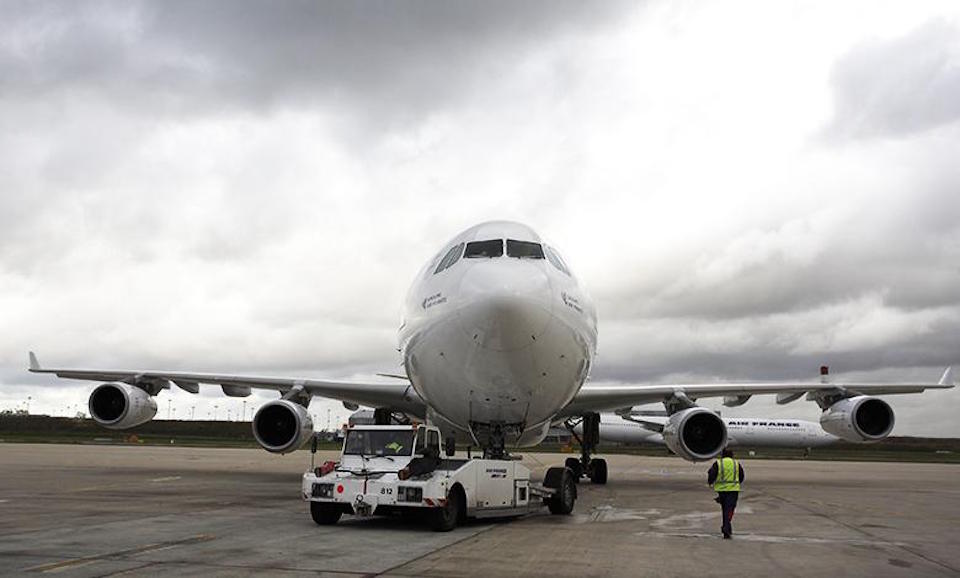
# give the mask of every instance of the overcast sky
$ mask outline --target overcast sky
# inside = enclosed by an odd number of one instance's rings
[[[600,308],[600,347],[594,381],[651,382],[816,378],[818,365],[829,364],[837,378],[935,381],[944,367],[960,360],[960,7],[947,2],[355,2],[0,2],[0,409],[31,403],[31,411],[62,414],[84,408],[92,384],[27,375],[26,351],[34,348],[46,365],[165,369],[368,379],[373,373],[399,371],[396,337],[401,301],[417,269],[457,232],[484,219],[525,221],[560,248]],[[896,434],[960,436],[960,390],[890,398],[897,412]],[[209,387],[198,397],[179,391],[161,394],[161,414],[205,416],[242,406]],[[800,401],[784,407],[757,399],[724,415],[818,417],[816,405]],[[349,414],[338,404],[316,400],[311,407],[324,427],[328,407],[335,423]],[[270,397],[250,397],[249,409]]]

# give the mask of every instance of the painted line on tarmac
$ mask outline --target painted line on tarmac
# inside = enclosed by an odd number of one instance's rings
[[[170,476],[166,477],[162,477],[149,480],[152,483],[159,483],[172,481],[176,481],[182,479],[182,476]]]
[[[67,490],[66,493],[73,493],[110,490],[116,488],[126,488],[130,487],[130,482],[119,482],[117,483],[89,486]],[[152,483],[160,483],[182,479],[182,476],[169,476],[147,480]]]
[[[773,543],[825,544],[837,544],[861,546],[891,546],[903,547],[909,545],[906,543],[875,540],[807,537],[766,535],[758,534],[734,534],[734,540]],[[644,537],[673,538],[721,539],[721,535],[713,533],[691,532],[635,532],[634,535]]]
[[[99,485],[89,486],[67,490],[63,492],[68,494],[72,493],[76,493],[108,490],[118,488],[128,488],[132,485],[128,482],[124,482],[120,483],[116,483]]]
[[[70,559],[26,568],[24,571],[30,572],[53,573],[89,565],[99,561],[107,560],[125,556],[135,555],[150,552],[170,549],[175,547],[199,543],[214,540],[215,536],[211,534],[199,534],[185,539],[149,544],[144,546],[102,554]]]
[[[72,565],[66,565],[58,567],[53,568],[48,570],[41,570],[41,572],[46,573],[57,573],[65,571],[70,571],[90,565],[99,561],[100,560],[89,560],[85,561],[82,561]]]

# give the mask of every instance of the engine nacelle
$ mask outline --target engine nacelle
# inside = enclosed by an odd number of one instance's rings
[[[147,422],[154,418],[157,412],[157,404],[155,398],[140,388],[123,383],[104,383],[93,390],[88,401],[88,407],[93,420],[102,427],[119,430],[134,427]]]
[[[892,431],[894,424],[894,413],[891,407],[881,399],[869,396],[858,396],[838,401],[827,409],[821,414],[820,421],[822,427],[825,431],[846,441],[861,443],[878,441],[887,437]]]
[[[704,408],[694,407],[676,413],[670,416],[663,429],[663,439],[668,448],[676,454],[689,461],[703,461],[712,459],[719,455],[727,443],[727,431],[726,426],[720,417],[713,412]]]
[[[275,400],[261,406],[255,415],[252,424],[254,436],[260,445],[268,451],[281,454],[291,452],[299,448],[315,433],[312,418],[303,406],[288,400]]]

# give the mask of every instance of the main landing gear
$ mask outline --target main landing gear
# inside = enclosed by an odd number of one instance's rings
[[[565,426],[571,434],[578,442],[581,448],[581,455],[579,459],[571,457],[566,459],[565,466],[572,471],[576,480],[587,476],[595,484],[606,484],[608,475],[607,463],[603,458],[590,458],[599,443],[600,436],[599,432],[600,418],[599,413],[585,413],[579,422],[570,419],[565,422]],[[582,437],[578,435],[575,429],[578,424],[582,424]]]

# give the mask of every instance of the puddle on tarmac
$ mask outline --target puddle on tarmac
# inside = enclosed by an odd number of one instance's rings
[[[667,530],[686,530],[702,528],[708,520],[713,524],[713,520],[719,519],[721,513],[718,507],[717,509],[709,511],[700,511],[668,516],[654,521],[650,524],[652,528]],[[739,506],[736,510],[736,514],[749,514],[754,512],[749,505]]]
[[[754,534],[742,534],[734,533],[734,540],[741,541],[772,543],[782,544],[843,545],[870,547],[891,547],[896,546],[900,547],[907,546],[907,543],[897,542],[878,541],[873,539],[848,539],[832,537],[826,538],[795,536],[785,536]],[[639,537],[709,539],[720,539],[719,533],[666,531],[656,532],[645,532],[641,531],[633,534]]]
[[[708,520],[711,528],[720,515],[719,509],[708,511],[701,511],[670,515],[664,517],[661,509],[636,509],[620,508],[610,505],[601,505],[593,508],[588,512],[571,515],[570,522],[578,524],[601,522],[615,522],[637,520],[651,520],[650,527],[663,531],[678,530],[691,530],[706,527]],[[753,513],[752,508],[748,505],[744,505],[737,508],[737,514],[748,514]]]

